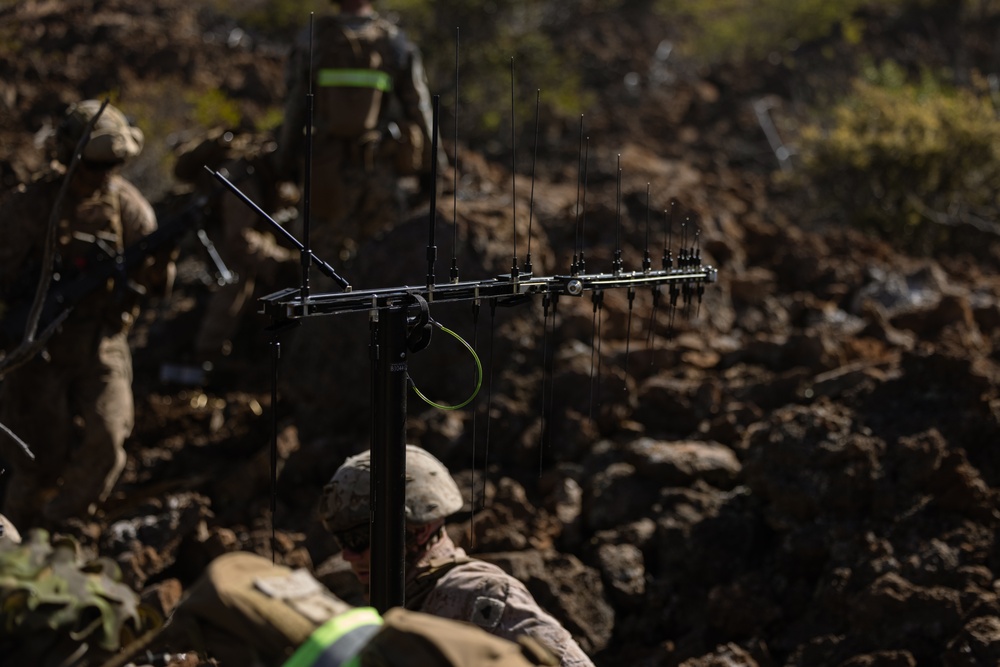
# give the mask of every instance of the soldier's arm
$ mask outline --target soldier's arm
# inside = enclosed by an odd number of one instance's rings
[[[399,72],[394,83],[394,89],[406,119],[418,125],[424,135],[426,151],[428,158],[431,144],[432,116],[431,98],[421,55],[417,47],[407,40],[403,33],[399,32],[394,36],[392,45],[399,68]],[[424,164],[430,164],[429,158]]]
[[[474,560],[452,570],[444,576],[421,608],[423,612],[470,622],[497,636],[514,641],[519,637],[527,635],[544,645],[557,656],[562,667],[593,667],[593,663],[568,631],[552,616],[540,607],[523,584],[494,565]]]
[[[130,182],[120,179],[119,186],[120,211],[124,237],[123,241],[126,249],[157,229],[156,214],[148,201]],[[131,278],[148,290],[154,290],[162,294],[169,294],[172,288],[176,270],[174,262],[177,252],[175,244],[167,244],[165,247],[149,255]]]
[[[531,637],[551,650],[559,660],[561,667],[593,667],[593,663],[568,631],[552,616],[540,607],[520,581],[512,578],[512,584],[507,592],[504,608],[499,620],[497,634],[509,638],[526,635]]]

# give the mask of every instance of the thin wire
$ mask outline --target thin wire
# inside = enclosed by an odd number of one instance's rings
[[[513,235],[513,248],[512,277],[516,277],[518,273],[517,260],[517,237],[516,214],[516,150],[515,127],[514,59],[512,56],[510,62],[511,124],[511,152],[512,168],[511,172],[512,180],[512,201]]]
[[[529,197],[529,219],[527,249],[525,264],[525,269],[528,274],[532,273],[531,249],[531,236],[533,216],[533,205],[538,145],[539,107],[540,90],[536,90],[535,120],[534,133],[534,141],[532,165],[530,194]]]
[[[543,297],[543,330],[542,353],[542,370],[541,395],[542,410],[539,440],[539,477],[541,477],[543,469],[544,448],[546,439],[547,417],[545,410],[546,400],[546,370],[548,362],[548,318],[550,302],[550,296],[547,292]]]
[[[554,369],[555,355],[554,353],[549,356],[549,367],[548,372],[552,386],[549,391],[548,402],[545,412],[548,416],[545,422],[550,423],[553,408],[554,386]],[[554,293],[552,300],[552,323],[553,339],[555,334],[555,330],[559,297],[558,293]]]
[[[491,319],[490,346],[489,355],[489,383],[487,405],[487,419],[486,436],[483,471],[484,469],[482,493],[483,507],[485,507],[487,477],[488,473],[489,444],[490,438],[493,391],[493,365],[495,333],[495,316],[497,304],[495,298],[490,301]]]
[[[453,282],[458,282],[459,276],[457,261],[458,231],[457,216],[457,206],[459,183],[459,68],[459,28],[456,26],[455,51],[455,95],[454,114],[455,118],[454,137],[454,176],[453,199],[453,246],[451,278]]]
[[[588,178],[589,152],[589,137],[585,138],[583,173],[583,188],[581,209],[580,216],[580,230],[581,242],[579,257],[578,269],[582,272],[586,272],[584,253],[584,248],[586,205],[586,201]]]
[[[578,155],[578,169],[577,192],[575,218],[574,225],[575,229],[573,262],[572,260],[571,273],[576,274],[578,270],[578,261],[580,245],[580,204],[582,180],[583,162],[583,144],[584,140],[583,127],[583,114],[580,115],[580,131]]]
[[[596,341],[595,341],[597,326],[597,314],[598,310],[597,299],[597,292],[594,292],[593,297],[592,333],[591,340],[591,346],[590,385],[590,403],[589,407],[588,418],[593,422],[594,394],[594,374]]]
[[[271,347],[271,422],[270,465],[270,503],[271,545],[272,564],[276,562],[276,536],[275,519],[277,500],[277,459],[278,455],[277,448],[278,427],[277,410],[277,392],[280,352],[281,346],[277,332],[273,332],[270,343]]]
[[[475,531],[474,527],[475,507],[475,481],[476,459],[476,447],[478,427],[478,410],[472,409],[472,466],[471,464],[472,475],[470,491],[472,512],[470,514],[470,541],[473,548],[475,547]],[[474,350],[478,350],[479,322],[480,304],[478,298],[473,304],[473,346]]]
[[[642,263],[644,272],[648,272],[651,267],[651,257],[649,249],[650,209],[650,183],[647,183],[646,195],[646,209],[645,230],[644,253],[643,261]]]
[[[634,287],[629,287],[627,292],[628,296],[628,312],[625,355],[624,362],[624,374],[623,391],[628,392],[629,365],[630,343],[631,336],[633,313],[633,304],[636,293]]]
[[[414,392],[427,404],[439,409],[448,411],[460,409],[466,406],[477,396],[482,384],[482,366],[476,351],[463,339],[458,334],[435,321],[431,320],[432,324],[444,332],[450,335],[459,341],[472,355],[476,365],[477,373],[476,385],[471,395],[464,401],[458,404],[449,406],[437,403],[427,398],[417,387],[412,378],[408,375],[407,377]]]
[[[616,209],[615,242],[616,244],[613,261],[613,270],[615,274],[620,273],[623,267],[622,262],[621,237],[621,206],[622,188],[621,184],[622,174],[622,170],[620,166],[621,160],[620,154],[618,154],[617,162],[616,195]]]
[[[601,402],[601,388],[602,366],[602,333],[603,295],[599,295],[597,310],[597,361],[598,359],[596,382],[597,387],[596,392],[596,402],[599,413]]]

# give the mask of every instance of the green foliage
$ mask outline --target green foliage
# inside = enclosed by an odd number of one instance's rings
[[[217,11],[233,17],[243,26],[267,34],[292,35],[308,22],[310,13],[322,14],[333,11],[332,3],[328,0],[214,0],[214,6]]]
[[[847,210],[849,221],[865,228],[877,230],[910,247],[932,243],[941,236],[940,222],[954,222],[966,216],[994,218],[999,210],[996,183],[1000,182],[1000,122],[987,90],[947,89],[926,72],[919,83],[909,83],[899,67],[889,62],[881,67],[870,66],[855,83],[851,94],[838,104],[826,121],[805,127],[799,136],[803,174],[821,202]]]
[[[550,119],[575,117],[591,101],[582,90],[577,66],[578,53],[558,47],[553,34],[560,28],[551,22],[551,11],[545,4],[532,0],[494,0],[488,3],[475,0],[395,0],[391,5],[378,7],[384,14],[398,16],[400,24],[422,51],[433,94],[442,93],[442,109],[455,110],[456,39],[458,43],[458,107],[462,140],[470,142],[488,141],[509,126],[511,111],[511,58],[515,85],[514,101],[518,130],[533,118],[536,91],[540,91],[541,114]]]
[[[263,115],[255,124],[255,130],[262,132],[266,132],[273,131],[281,125],[283,121],[284,112],[283,108],[279,106],[275,106],[267,109]]]
[[[682,45],[693,57],[711,63],[733,60],[751,60],[764,58],[773,53],[781,53],[798,44],[835,34],[839,30],[844,39],[852,44],[860,41],[863,25],[855,16],[859,8],[890,8],[911,4],[914,0],[777,0],[701,0],[694,2],[683,0],[656,0],[657,10],[677,19],[686,26]]]
[[[187,100],[194,108],[194,118],[199,126],[206,127],[222,126],[229,127],[238,127],[242,120],[242,114],[238,103],[228,98],[223,92],[216,90],[210,90],[203,93],[188,93]]]

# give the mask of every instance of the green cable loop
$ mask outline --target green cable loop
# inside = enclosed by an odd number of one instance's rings
[[[418,389],[413,381],[412,377],[407,376],[411,387],[418,397],[431,406],[443,410],[455,410],[463,408],[467,405],[477,396],[482,384],[483,374],[482,366],[479,358],[474,349],[463,339],[459,335],[435,321],[431,320],[432,324],[459,341],[471,353],[476,364],[477,372],[476,386],[471,395],[464,401],[456,405],[450,406],[439,404],[429,399]]]

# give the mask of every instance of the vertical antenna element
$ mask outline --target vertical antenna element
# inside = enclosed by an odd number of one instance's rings
[[[542,297],[543,312],[542,366],[541,395],[541,421],[539,435],[539,478],[541,478],[543,471],[544,450],[546,441],[546,431],[548,427],[547,415],[545,410],[546,404],[548,340],[548,324],[551,296],[547,291]]]
[[[601,318],[603,299],[603,290],[595,289],[592,294],[593,311],[592,324],[591,351],[590,403],[588,418],[594,422],[594,407],[596,401],[599,405],[601,350]],[[597,359],[596,394],[595,399],[595,377],[594,373],[595,363],[595,354]]]
[[[277,331],[273,331],[270,341],[271,351],[271,439],[270,454],[270,483],[271,487],[270,500],[271,546],[272,563],[275,563],[277,545],[275,523],[275,517],[277,502],[277,460],[278,456],[277,445],[278,432],[277,401],[278,370],[280,355],[280,343]]]
[[[636,294],[635,288],[631,286],[627,288],[628,308],[628,313],[626,337],[626,344],[624,360],[624,368],[623,391],[628,392],[629,365],[630,345],[632,326],[633,307]]]
[[[648,273],[651,268],[651,258],[649,250],[649,238],[650,216],[650,184],[647,182],[646,197],[646,209],[645,232],[645,247],[643,260],[642,262],[643,272]]]
[[[452,260],[450,275],[451,282],[456,284],[459,280],[459,271],[457,263],[458,230],[457,219],[457,205],[459,181],[459,146],[458,142],[459,110],[459,28],[456,26],[455,51],[455,91],[454,114],[455,123],[454,132],[454,176],[453,199],[453,237]]]
[[[493,376],[495,337],[495,318],[497,306],[497,298],[490,299],[490,313],[489,370],[489,384],[486,411],[486,418],[487,422],[486,429],[485,445],[482,486],[482,494],[483,506],[485,507],[486,494],[487,490],[489,457],[490,431],[492,420],[493,390]]]
[[[692,259],[692,266],[697,267],[701,265],[700,236],[700,226],[697,226],[695,233],[695,242],[694,253]],[[697,299],[696,316],[700,316],[700,308],[705,291],[704,285],[699,282],[696,287],[696,295]]]
[[[536,90],[535,120],[533,156],[532,162],[531,183],[529,202],[529,224],[528,229],[527,252],[524,265],[524,271],[530,277],[533,271],[531,255],[531,237],[533,214],[533,205],[538,143],[539,107],[540,90]]]
[[[669,213],[664,209],[664,237],[662,261],[662,269],[665,271],[671,270],[673,266],[672,249],[671,251],[674,212],[676,208],[676,200],[671,199]]]
[[[669,339],[672,335],[674,322],[676,314],[678,298],[681,293],[681,287],[676,283],[671,283],[669,290],[669,317],[667,335]],[[686,224],[681,222],[681,242],[676,261],[678,269],[683,269],[687,264],[686,251],[684,247],[686,243]],[[672,243],[672,235],[673,207],[671,210],[671,245]]]
[[[435,281],[435,264],[437,256],[437,248],[435,244],[435,226],[437,210],[436,200],[437,196],[438,158],[438,144],[440,97],[436,94],[433,98],[432,127],[432,146],[431,151],[432,173],[432,187],[430,195],[429,209],[427,259],[428,264],[427,275],[427,287],[431,297]]]
[[[517,255],[517,237],[516,214],[516,151],[515,128],[515,111],[514,58],[511,56],[510,63],[511,109],[511,148],[512,170],[512,202],[513,246],[513,258],[511,270],[511,278],[516,281],[519,274]]]
[[[669,214],[666,208],[663,212],[663,246],[661,263],[663,271],[669,271],[673,269],[672,247],[673,217],[677,201],[671,198]],[[652,296],[653,306],[651,311],[649,327],[647,333],[647,347],[652,347],[656,316],[661,296],[660,288],[657,286],[652,288]],[[676,289],[675,284],[671,283],[669,290],[672,297]],[[655,356],[650,354],[650,367],[654,364]]]
[[[477,424],[478,408],[474,407],[472,410],[472,445],[471,449],[472,456],[471,463],[472,477],[470,485],[471,506],[470,519],[470,542],[473,548],[475,547],[475,498],[476,480],[475,476],[476,464],[476,446],[478,429]],[[474,330],[473,345],[473,350],[478,351],[479,321],[481,306],[478,298],[473,301],[472,308],[473,332]]]
[[[583,166],[583,145],[584,141],[583,126],[583,113],[580,117],[579,146],[578,151],[578,181],[575,217],[575,225],[574,252],[571,267],[571,275],[576,275],[579,270],[578,259],[580,244],[580,201]]]
[[[613,262],[613,275],[620,275],[623,265],[621,243],[621,206],[622,190],[621,186],[622,170],[620,166],[621,157],[618,153],[617,164],[616,201],[616,247]]]
[[[312,162],[312,151],[314,112],[313,73],[313,33],[314,13],[311,11],[309,26],[309,47],[308,86],[306,98],[307,104],[307,114],[303,198],[303,251],[300,255],[302,272],[300,295],[301,300],[305,302],[309,296],[309,275],[311,263],[310,240]]]
[[[681,223],[681,244],[678,256],[678,268],[686,268],[688,265],[687,240],[688,224],[690,221],[690,216],[686,216],[685,221]]]
[[[584,146],[583,181],[582,203],[580,213],[580,247],[578,267],[579,273],[586,273],[585,255],[584,246],[585,228],[586,206],[587,186],[589,158],[589,137],[585,137]]]

